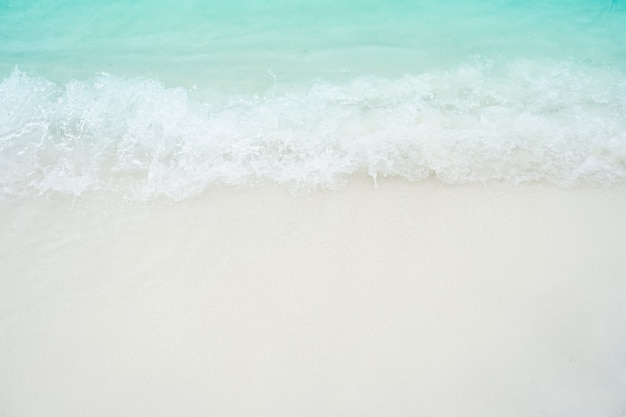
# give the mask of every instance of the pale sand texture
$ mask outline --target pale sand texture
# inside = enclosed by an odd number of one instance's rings
[[[382,181],[376,190],[370,182],[355,180],[341,191],[294,196],[275,188],[214,190],[192,201],[171,204],[123,205],[105,199],[73,202],[57,198],[0,203],[0,416],[14,416],[291,416],[622,416],[626,414],[626,188],[563,190],[539,186],[447,186]]]

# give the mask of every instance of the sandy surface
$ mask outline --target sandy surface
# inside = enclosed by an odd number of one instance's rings
[[[292,416],[623,416],[626,409],[626,188],[562,190],[540,186],[447,186],[382,181],[376,189],[370,182],[354,181],[341,191],[294,196],[280,189],[215,189],[196,199],[179,203],[139,205],[94,198],[75,201],[61,198],[0,202],[0,416]]]

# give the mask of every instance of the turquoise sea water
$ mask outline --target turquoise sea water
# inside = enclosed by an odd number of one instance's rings
[[[445,183],[486,182],[545,182],[566,186],[589,182],[603,184],[626,183],[626,2],[619,0],[442,1],[426,0],[314,0],[148,1],[124,2],[5,0],[0,3],[0,193],[4,198],[57,192],[76,195],[92,190],[108,190],[144,200],[164,195],[176,199],[192,196],[215,184],[244,184],[271,182],[306,188],[335,188],[361,171],[375,178],[394,176],[413,181],[434,177]]]

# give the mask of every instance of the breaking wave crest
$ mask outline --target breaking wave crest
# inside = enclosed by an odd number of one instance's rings
[[[198,194],[213,184],[246,185],[271,182],[297,188],[337,188],[356,172],[366,172],[374,179],[391,176],[417,181],[431,177],[452,184],[501,181],[510,183],[539,182],[570,186],[585,182],[612,184],[626,181],[626,74],[620,70],[587,63],[517,61],[505,64],[476,60],[453,70],[390,79],[362,76],[342,82],[319,81],[286,86],[255,94],[224,94],[167,87],[152,79],[125,79],[108,73],[62,85],[15,70],[0,83],[0,194],[5,198],[57,192],[76,196],[91,190],[107,190],[142,200],[164,197],[179,200]]]

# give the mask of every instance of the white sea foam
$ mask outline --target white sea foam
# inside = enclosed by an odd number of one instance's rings
[[[125,79],[108,74],[60,85],[16,70],[0,83],[0,193],[6,198],[37,193],[59,192],[76,196],[88,190],[109,190],[142,200],[162,196],[179,200],[196,194],[213,184],[252,184],[269,181],[298,188],[336,188],[355,172],[367,172],[371,177],[394,176],[416,181],[432,176],[445,183],[488,182],[499,181],[514,183],[542,181],[568,187],[583,182],[610,184],[626,181],[626,73],[591,63],[518,61],[505,63],[476,60],[453,70],[396,78],[356,77],[344,83],[325,81],[280,87],[256,94],[229,95],[167,87],[151,79]]]

